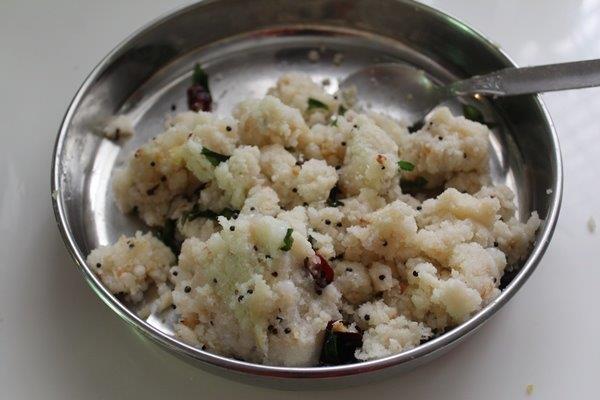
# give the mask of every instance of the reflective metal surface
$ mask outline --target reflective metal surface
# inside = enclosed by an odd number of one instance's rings
[[[346,90],[356,90],[360,95],[356,105],[358,109],[368,110],[389,115],[409,126],[423,120],[426,114],[441,103],[453,97],[447,89],[447,86],[439,85],[432,81],[423,70],[416,68],[411,65],[402,63],[385,63],[370,65],[352,73],[341,82],[340,87]]]
[[[600,86],[600,60],[588,60],[521,68],[510,67],[501,70],[453,82],[445,86],[438,85],[431,81],[423,71],[408,64],[394,63],[376,64],[368,66],[353,73],[342,81],[340,87],[349,89],[355,87],[360,93],[359,106],[396,117],[410,125],[422,120],[425,115],[440,103],[458,96],[479,95],[502,97]]]
[[[130,233],[141,226],[137,221],[123,216],[116,210],[110,189],[111,170],[135,148],[160,131],[173,103],[184,109],[184,91],[193,63],[200,61],[209,72],[218,113],[228,113],[234,103],[244,97],[262,95],[281,73],[292,70],[308,71],[315,79],[332,78],[336,82],[355,70],[375,62],[402,61],[423,68],[434,81],[444,83],[510,66],[511,62],[500,50],[463,24],[427,7],[406,1],[382,0],[326,1],[259,0],[253,1],[231,0],[227,1],[204,1],[157,20],[128,39],[106,57],[87,79],[69,107],[57,139],[52,174],[53,205],[61,232],[70,251],[86,280],[103,301],[136,330],[186,360],[208,370],[248,382],[276,387],[303,389],[311,387],[355,384],[397,373],[427,361],[448,350],[474,331],[509,300],[534,270],[550,239],[558,214],[562,189],[562,172],[558,142],[550,120],[539,98],[532,96],[498,100],[482,105],[487,118],[500,123],[494,132],[492,169],[496,183],[506,183],[516,191],[521,218],[536,209],[545,221],[537,234],[535,247],[521,271],[502,294],[490,305],[461,326],[417,348],[392,357],[348,366],[313,368],[284,368],[251,364],[210,354],[186,345],[169,335],[169,327],[153,316],[147,321],[141,320],[107,291],[85,264],[84,258],[93,247],[115,241],[120,232]],[[121,146],[105,139],[98,133],[107,119],[118,113],[128,114],[135,122],[137,136]],[[309,62],[307,54],[312,48],[321,51],[321,59],[316,63]],[[340,66],[332,61],[337,53],[344,55]],[[379,12],[371,13],[375,4]]]

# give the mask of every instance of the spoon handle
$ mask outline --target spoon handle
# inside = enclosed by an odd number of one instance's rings
[[[452,94],[458,96],[476,93],[499,96],[506,96],[526,94],[600,86],[600,59],[520,68],[508,68],[484,75],[477,76],[450,84],[448,88]]]

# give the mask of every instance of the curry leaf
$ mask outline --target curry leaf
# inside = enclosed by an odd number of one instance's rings
[[[176,221],[171,219],[167,219],[162,229],[156,231],[156,237],[160,240],[172,250],[174,254],[178,254],[180,252],[181,244],[176,237]]]
[[[223,162],[227,161],[230,157],[230,156],[223,155],[210,150],[208,149],[209,148],[203,147],[200,154],[204,155],[213,166],[216,166]]]
[[[346,329],[344,331],[335,329],[338,325],[343,323],[340,321],[330,321],[327,325],[320,358],[321,365],[338,365],[358,362],[354,355],[355,351],[362,346],[362,335],[358,332],[351,332]]]
[[[414,164],[411,163],[407,161],[401,160],[399,162],[398,160],[398,165],[400,169],[400,170],[407,171],[413,171],[415,167]]]
[[[413,133],[418,131],[423,128],[424,124],[424,122],[425,121],[421,120],[414,123],[414,124],[408,127],[408,129],[409,133]]]
[[[331,207],[335,207],[344,206],[344,204],[342,201],[338,200],[338,196],[340,195],[340,190],[339,188],[336,184],[330,191],[326,204]]]
[[[194,69],[192,77],[193,84],[203,86],[204,88],[208,90],[208,74],[204,71],[200,65],[201,64],[196,64],[194,68]]]
[[[462,109],[463,107],[463,113],[464,117],[470,120],[484,124],[485,123],[483,114],[482,113],[479,109],[471,105],[467,104],[463,104]]]
[[[421,177],[419,177],[414,180],[401,180],[400,184],[403,191],[412,191],[422,189],[428,184],[428,182],[425,178]]]
[[[280,250],[285,251],[289,251],[291,248],[294,241],[292,237],[293,229],[289,228],[288,228],[285,236],[283,240],[283,244],[280,248]]]
[[[329,107],[324,103],[316,99],[308,97],[308,109],[309,111],[315,109],[321,108],[327,110],[329,110]]]
[[[227,208],[226,208],[218,212],[215,212],[211,210],[200,210],[197,203],[188,213],[183,215],[182,219],[183,223],[188,221],[192,221],[198,218],[204,218],[214,220],[216,220],[218,216],[223,216],[228,219],[230,219],[234,216],[240,212]]]

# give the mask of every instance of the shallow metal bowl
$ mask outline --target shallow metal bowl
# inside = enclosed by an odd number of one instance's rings
[[[185,89],[194,63],[201,62],[211,77],[210,83],[218,114],[228,114],[234,103],[250,96],[261,96],[283,72],[294,70],[306,71],[316,79],[331,78],[330,90],[335,90],[338,81],[360,67],[377,62],[406,62],[419,66],[441,83],[514,65],[498,47],[464,24],[431,8],[409,1],[385,0],[206,0],[179,10],[153,22],[124,41],[95,68],[76,95],[66,114],[57,139],[52,170],[53,205],[60,230],[68,248],[87,282],[103,301],[134,329],[178,356],[204,369],[252,383],[289,389],[355,384],[406,370],[442,354],[478,328],[509,300],[532,273],[545,251],[557,220],[562,192],[562,172],[558,140],[549,117],[539,97],[527,96],[486,101],[480,104],[487,118],[495,121],[491,167],[495,183],[506,183],[515,191],[520,217],[524,218],[536,209],[544,221],[537,234],[535,246],[522,268],[497,299],[462,325],[415,349],[380,360],[336,367],[288,368],[252,364],[211,354],[184,344],[171,335],[170,325],[154,315],[144,321],[107,291],[84,261],[94,247],[114,242],[121,233],[129,234],[142,227],[135,218],[122,215],[115,207],[110,187],[112,170],[134,149],[161,131],[173,103],[180,110],[185,110]],[[117,143],[107,140],[99,133],[107,120],[115,114],[127,114],[134,121],[137,134],[132,140]],[[312,63],[306,55],[316,49],[321,58]]]

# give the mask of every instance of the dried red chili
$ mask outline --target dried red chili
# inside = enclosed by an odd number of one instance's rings
[[[320,288],[324,288],[333,281],[334,277],[334,271],[324,257],[317,253],[315,257],[311,260],[307,258],[304,264],[305,268],[307,268],[314,280],[316,285]]]

